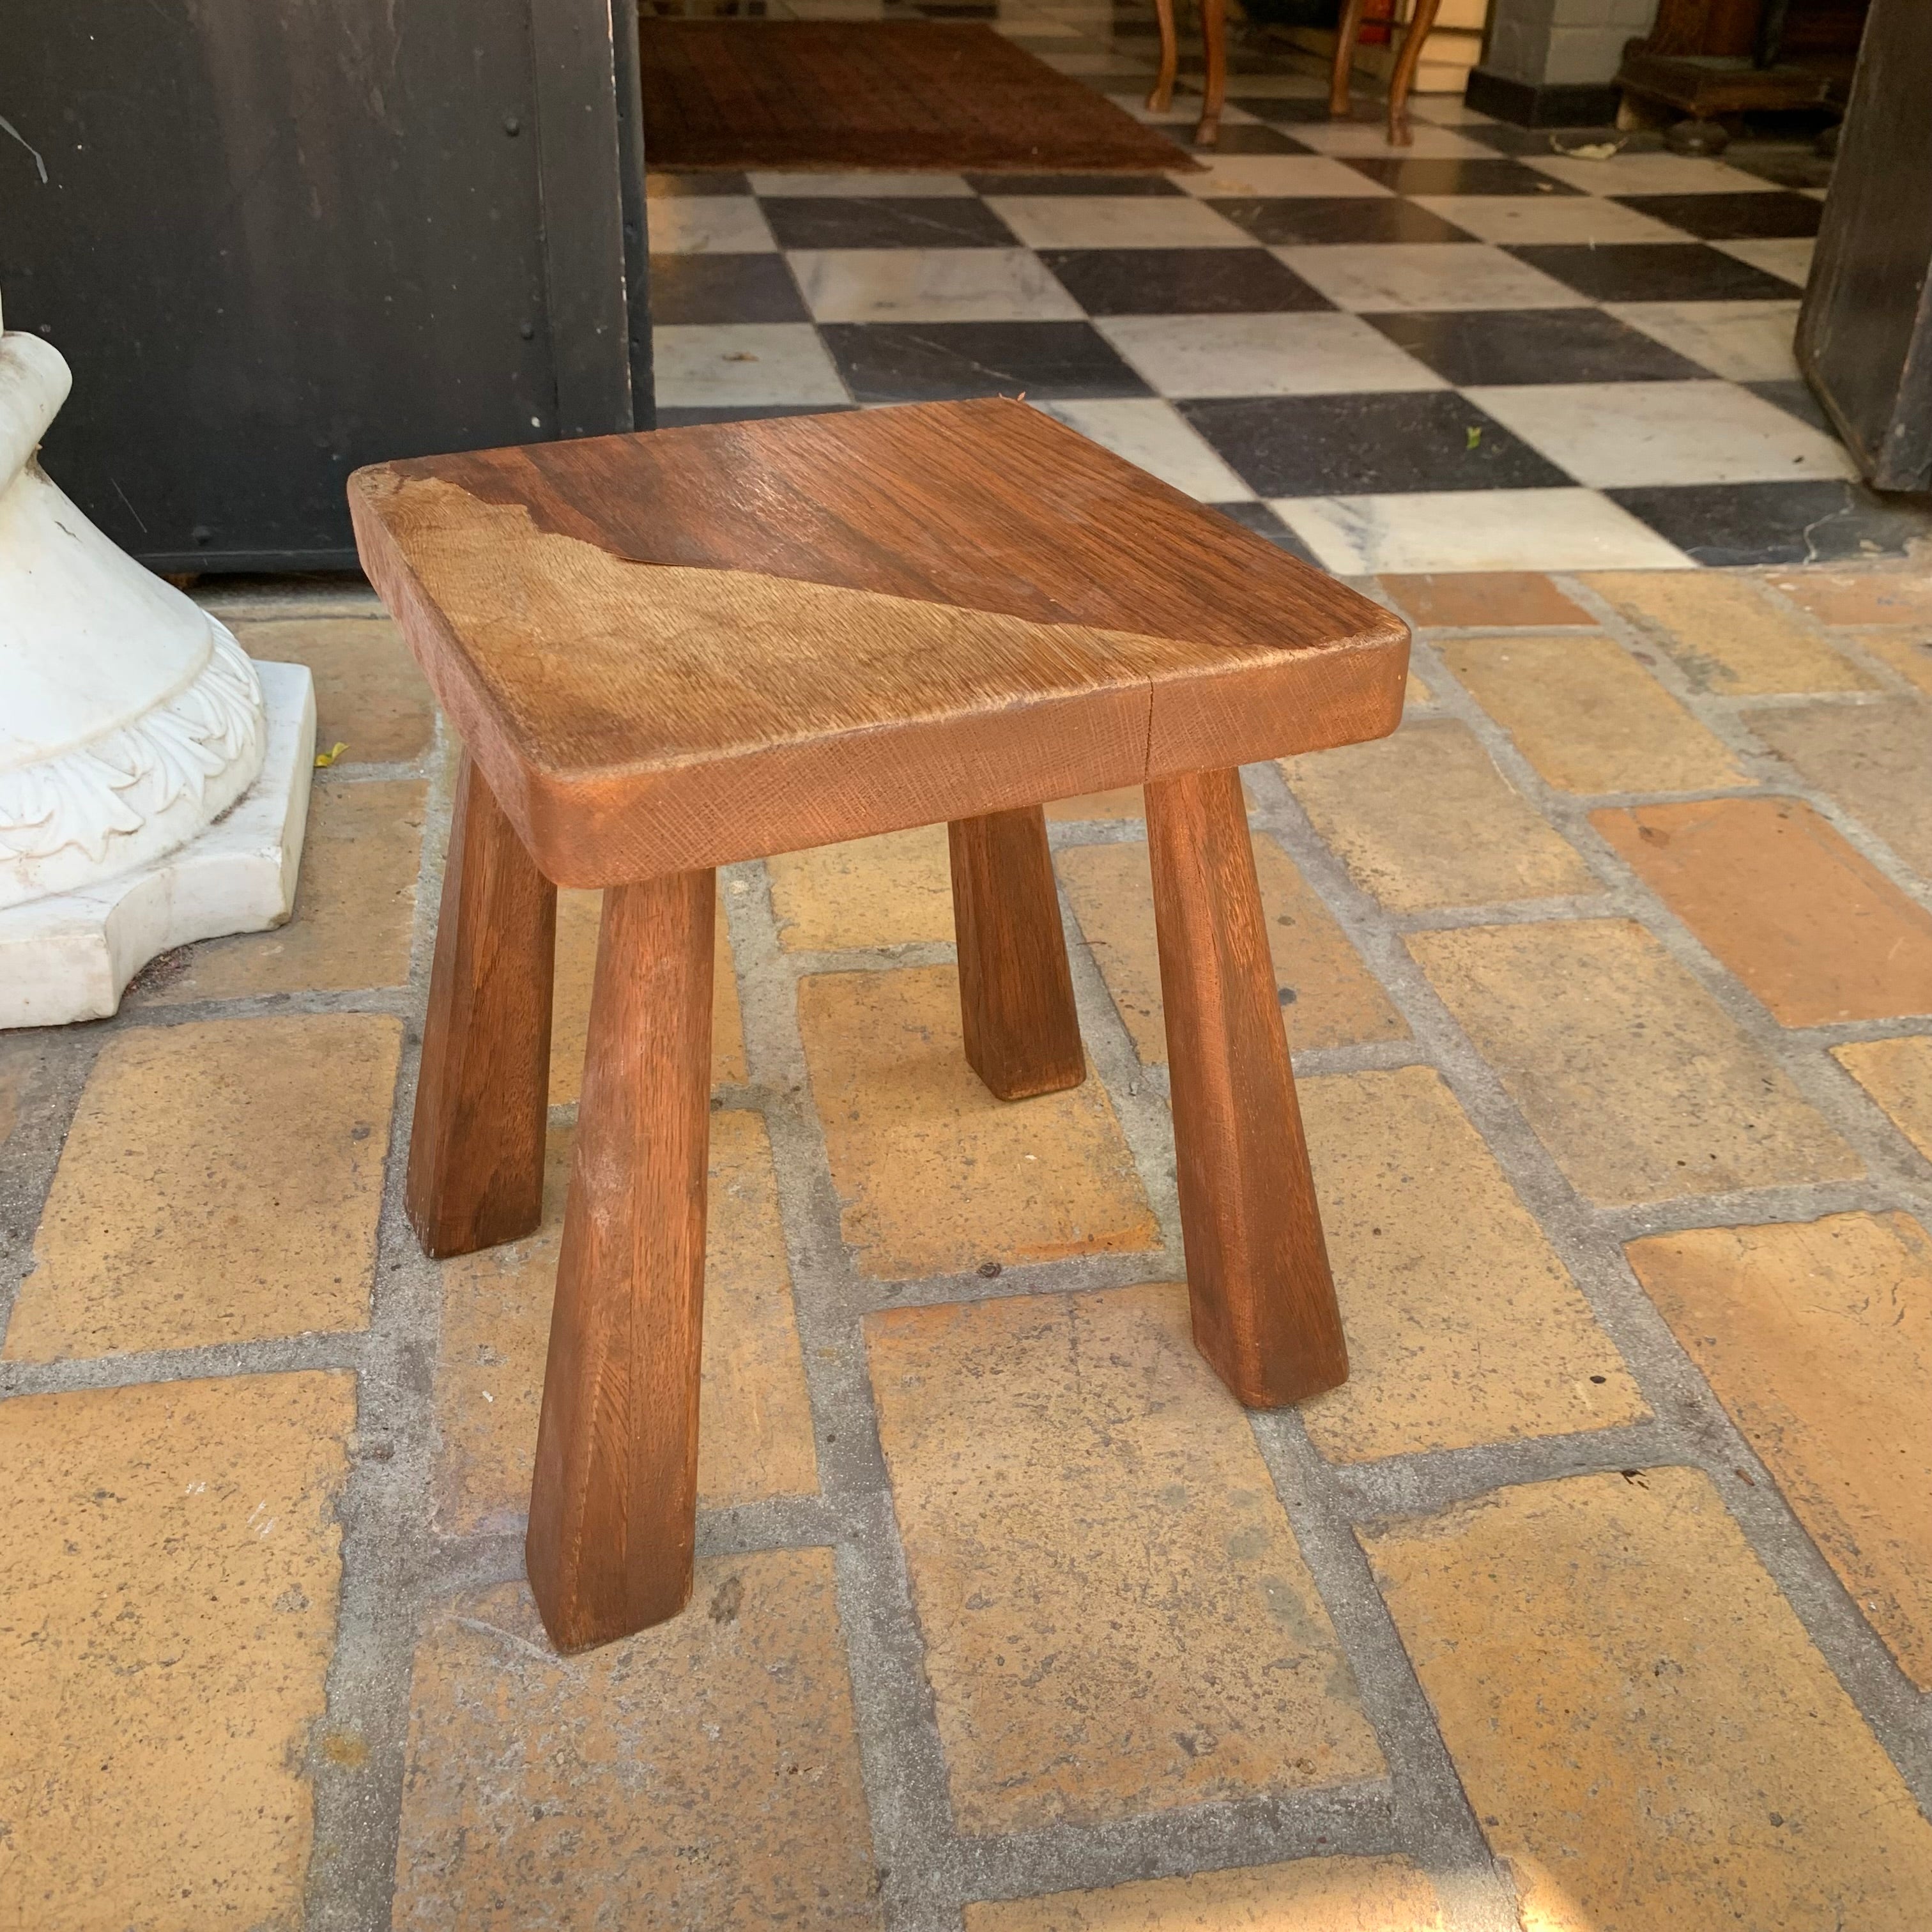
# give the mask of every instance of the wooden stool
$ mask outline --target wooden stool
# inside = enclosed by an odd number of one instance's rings
[[[1216,144],[1226,91],[1225,0],[1199,0],[1204,53],[1203,109],[1193,136],[1196,146],[1210,146]],[[1156,0],[1160,50],[1157,79],[1145,104],[1150,111],[1165,113],[1171,103],[1178,70],[1178,52],[1174,0]]]
[[[607,888],[541,1418],[526,1551],[532,1589],[560,1648],[602,1642],[674,1615],[691,1587],[705,1228],[715,866],[888,830],[949,820],[965,1053],[992,1090],[1010,1100],[1077,1084],[1084,1072],[1041,802],[1144,782],[1193,1334],[1203,1353],[1243,1403],[1279,1406],[1340,1384],[1346,1358],[1304,1145],[1236,766],[1386,734],[1400,718],[1408,634],[1388,613],[1024,405],[994,400],[696,428],[396,463],[357,472],[349,488],[362,557],[466,746],[451,832],[407,1180],[408,1212],[428,1252],[446,1256],[527,1234],[540,1221],[556,886]]]
[[[1388,139],[1391,146],[1414,144],[1406,105],[1426,41],[1439,12],[1441,0],[1416,0],[1390,82],[1388,109]],[[1360,28],[1364,0],[1345,0],[1332,68],[1330,110],[1331,118],[1346,118],[1351,113],[1350,80],[1354,54]]]

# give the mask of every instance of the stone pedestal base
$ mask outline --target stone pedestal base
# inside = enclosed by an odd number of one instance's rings
[[[194,940],[270,928],[285,922],[292,912],[314,760],[315,712],[311,674],[302,665],[262,663],[257,666],[266,712],[267,748],[260,776],[238,802],[194,839],[158,860],[80,892],[44,898],[0,912],[0,1028],[50,1025],[112,1016],[130,977],[158,953]]]

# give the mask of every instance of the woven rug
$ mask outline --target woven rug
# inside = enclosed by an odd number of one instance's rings
[[[787,22],[645,19],[640,22],[646,165],[656,170],[812,170],[1100,173],[1190,170],[1197,165],[1184,151],[1093,90],[1055,71],[983,25],[902,22]]]

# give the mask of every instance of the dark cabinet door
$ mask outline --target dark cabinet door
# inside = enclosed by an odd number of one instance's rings
[[[1928,267],[1932,267],[1932,6],[1925,0],[1873,0],[1797,333],[1799,364],[1868,481],[1880,489],[1902,491],[1932,489],[1932,314],[1928,311]]]
[[[334,568],[355,562],[343,484],[352,467],[387,458],[646,426],[650,422],[633,10],[603,0],[63,0],[57,6],[0,6],[0,107],[15,133],[0,130],[0,284],[8,328],[42,332],[73,364],[75,390],[46,442],[48,470],[116,542],[162,570]]]

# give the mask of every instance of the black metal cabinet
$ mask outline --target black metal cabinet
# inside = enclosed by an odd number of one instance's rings
[[[650,427],[651,418],[641,130],[634,10],[612,0],[63,0],[56,7],[1,6],[0,161],[0,288],[8,328],[42,332],[74,366],[75,392],[46,440],[47,468],[109,536],[157,569],[330,569],[355,562],[343,483],[353,467],[388,458]]]

